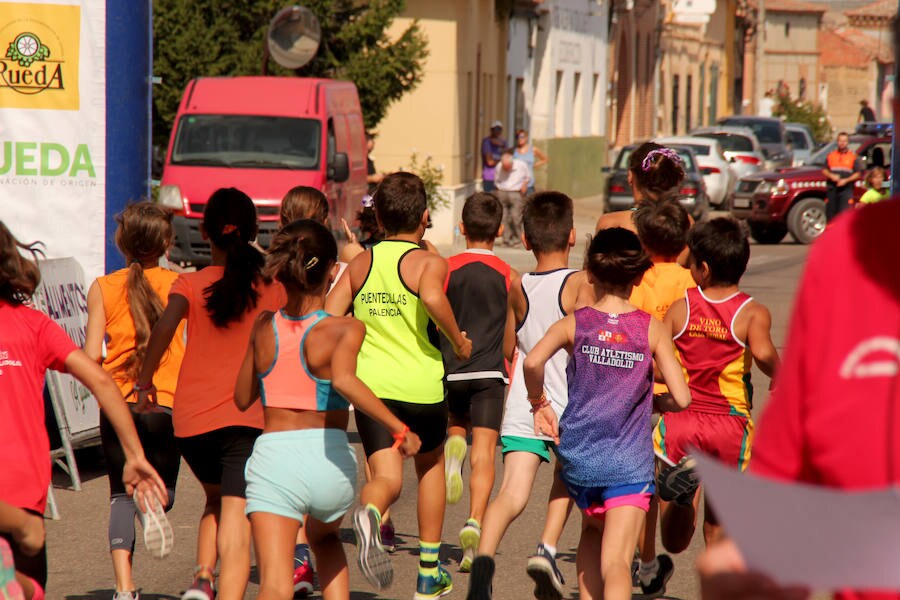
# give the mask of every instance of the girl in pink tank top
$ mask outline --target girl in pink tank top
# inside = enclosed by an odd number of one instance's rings
[[[283,228],[273,239],[266,268],[267,275],[284,285],[288,300],[281,311],[262,313],[255,324],[235,390],[235,404],[245,411],[259,399],[264,408],[265,429],[255,444],[246,468],[247,513],[250,518],[261,580],[260,596],[276,595],[294,570],[291,552],[300,526],[304,523],[311,548],[316,555],[325,600],[349,599],[349,574],[338,530],[343,516],[354,500],[357,469],[355,454],[346,435],[350,403],[392,431],[396,440],[395,447],[405,458],[418,452],[420,440],[376,398],[369,388],[355,376],[356,359],[366,332],[362,323],[350,317],[333,317],[324,312],[325,295],[336,274],[337,244],[328,229],[316,221],[302,219]]]

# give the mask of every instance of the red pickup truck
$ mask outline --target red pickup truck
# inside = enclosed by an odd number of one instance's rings
[[[826,180],[822,173],[826,163],[826,156],[836,148],[835,142],[831,142],[812,155],[806,165],[753,174],[740,180],[733,199],[731,212],[737,218],[746,219],[752,237],[759,243],[779,243],[789,231],[797,242],[808,245],[825,230]],[[851,135],[849,148],[859,156],[866,172],[876,166],[883,166],[889,173],[891,161],[891,136]],[[861,179],[855,183],[854,199],[858,200],[865,191],[865,182]]]

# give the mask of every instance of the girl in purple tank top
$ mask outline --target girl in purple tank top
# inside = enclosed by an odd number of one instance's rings
[[[557,443],[562,479],[585,518],[576,561],[581,599],[630,600],[632,587],[629,568],[654,488],[654,462],[651,421],[653,399],[654,359],[672,395],[664,398],[665,405],[657,408],[666,411],[680,411],[690,404],[690,393],[674,352],[671,335],[661,322],[631,305],[627,298],[651,263],[635,234],[620,227],[598,231],[589,248],[587,262],[588,277],[598,300],[555,323],[524,361],[525,380],[535,419],[535,432],[552,436]],[[568,404],[558,421],[543,392],[545,362],[562,347],[571,354],[567,369]]]

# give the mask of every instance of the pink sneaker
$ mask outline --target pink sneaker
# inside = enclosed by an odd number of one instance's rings
[[[314,572],[312,566],[308,561],[298,562],[295,561],[296,567],[293,574],[293,578],[295,597],[300,598],[305,598],[313,593],[314,589]]]
[[[391,523],[385,523],[380,526],[380,534],[382,545],[387,552],[393,553],[396,549],[395,529]]]
[[[181,600],[215,600],[215,591],[213,582],[208,579],[199,577],[194,580],[192,585],[182,596]]]

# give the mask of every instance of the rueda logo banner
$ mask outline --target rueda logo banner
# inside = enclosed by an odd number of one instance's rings
[[[0,106],[8,108],[79,110],[79,53],[81,6],[74,5],[20,3],[1,3],[0,8],[0,91]]]
[[[20,240],[44,242],[48,257],[74,257],[83,268],[88,281],[103,273],[105,264],[106,174],[106,0],[0,0],[0,195],[0,218]]]

